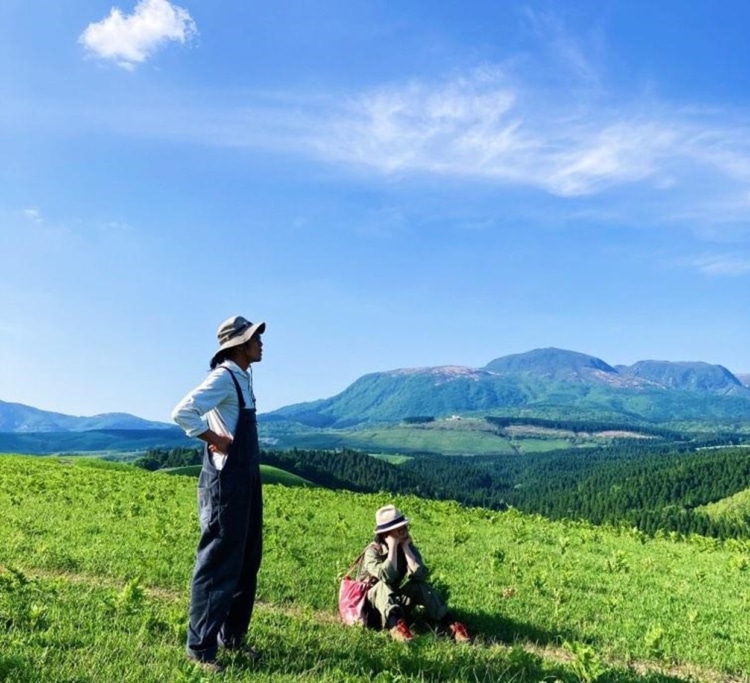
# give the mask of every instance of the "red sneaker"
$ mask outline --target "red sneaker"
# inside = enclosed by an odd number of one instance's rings
[[[390,629],[390,634],[393,639],[400,642],[410,642],[415,637],[404,620],[400,619],[393,628]]]
[[[453,622],[449,628],[451,634],[455,642],[459,643],[470,642],[471,638],[466,628],[462,623],[458,622]]]

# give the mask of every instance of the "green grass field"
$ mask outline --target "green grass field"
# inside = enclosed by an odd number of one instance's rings
[[[409,646],[393,643],[386,634],[340,626],[335,610],[339,575],[369,539],[375,509],[391,499],[384,494],[368,495],[270,484],[264,487],[264,558],[251,639],[266,654],[259,664],[229,658],[223,681],[424,682],[429,681],[542,683],[609,682],[747,681],[750,668],[750,548],[747,543],[648,538],[636,532],[608,530],[571,522],[553,522],[512,511],[501,513],[409,497],[394,500],[413,520],[412,533],[432,570],[432,578],[477,638],[472,646],[457,646],[426,631]],[[195,682],[209,680],[183,659],[189,579],[197,536],[195,480],[90,459],[0,457],[0,681],[16,683]]]

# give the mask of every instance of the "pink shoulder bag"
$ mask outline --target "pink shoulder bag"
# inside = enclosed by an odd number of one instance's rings
[[[340,616],[345,625],[359,625],[364,626],[366,622],[365,606],[366,602],[366,595],[370,585],[369,581],[352,578],[352,572],[356,569],[358,573],[365,551],[363,551],[344,574],[340,586],[338,604]]]

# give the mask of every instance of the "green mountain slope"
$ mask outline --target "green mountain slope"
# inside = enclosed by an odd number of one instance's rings
[[[483,369],[502,374],[530,373],[560,379],[582,379],[588,377],[597,372],[613,375],[617,375],[617,370],[602,360],[582,353],[554,348],[543,348],[520,354],[515,354],[495,359],[487,364]]]
[[[446,415],[456,411],[469,412],[499,406],[521,406],[529,399],[521,382],[505,380],[484,371],[464,368],[431,368],[416,370],[401,370],[367,375],[357,380],[342,393],[330,399],[287,407],[263,416],[264,420],[289,419],[311,427],[332,427],[341,428],[367,421],[399,421],[408,416],[425,415]]]
[[[700,362],[639,361],[633,365],[621,369],[623,374],[642,379],[648,380],[662,387],[742,395],[744,386],[741,381],[724,367]]]

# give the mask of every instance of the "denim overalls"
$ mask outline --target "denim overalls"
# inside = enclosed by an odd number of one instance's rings
[[[239,648],[248,629],[252,613],[262,552],[262,495],[259,464],[260,459],[255,408],[248,410],[235,375],[228,369],[234,383],[240,407],[240,413],[233,440],[223,469],[217,470],[206,446],[198,486],[198,503],[201,533],[192,582],[187,643],[188,655],[208,661],[215,659],[219,643],[228,648]]]

